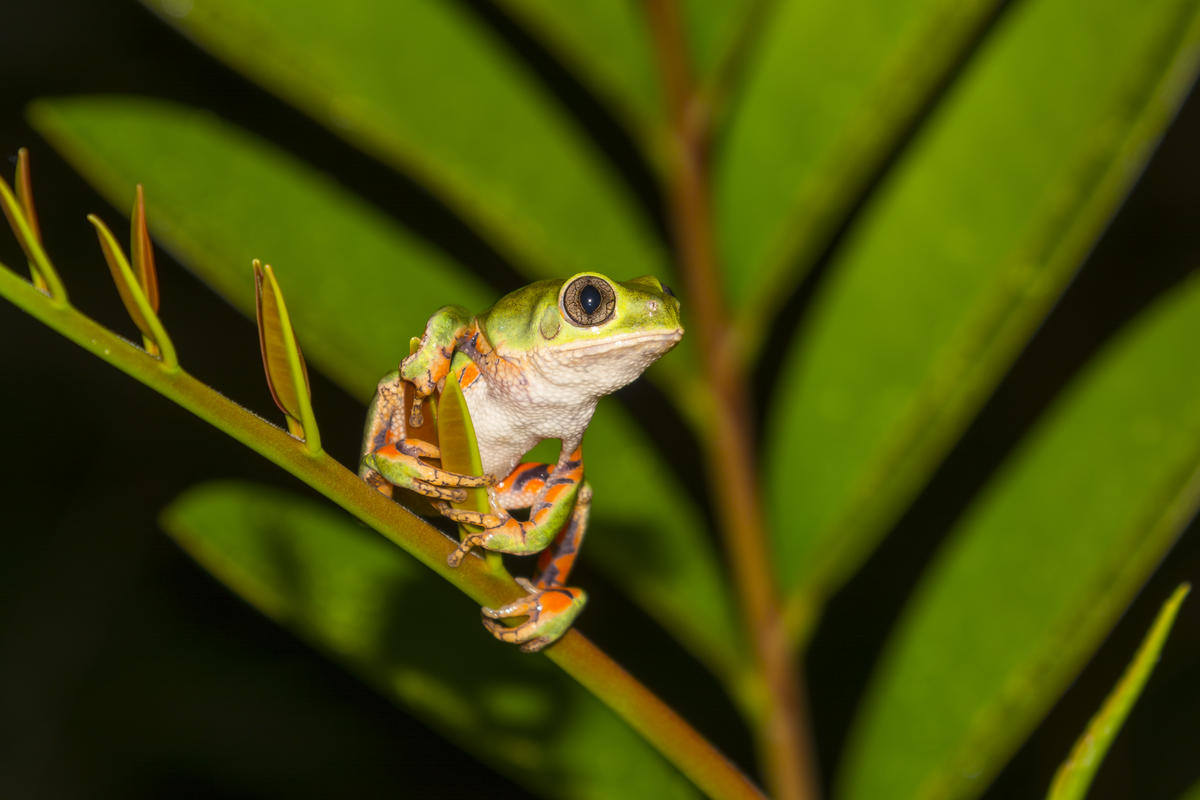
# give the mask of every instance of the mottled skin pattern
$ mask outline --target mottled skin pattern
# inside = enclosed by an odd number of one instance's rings
[[[587,600],[584,591],[565,585],[585,531],[593,492],[585,481],[581,441],[599,398],[631,382],[682,338],[678,300],[653,277],[618,283],[596,273],[581,273],[565,280],[540,281],[509,294],[489,310],[473,317],[461,307],[447,306],[431,316],[418,348],[392,373],[382,379],[369,413],[360,475],[383,492],[395,484],[432,498],[441,515],[481,529],[466,535],[448,562],[456,567],[473,547],[521,555],[541,553],[534,581],[518,579],[528,595],[499,609],[483,609],[485,624],[496,637],[535,652],[565,633]],[[415,434],[424,421],[421,400],[441,390],[451,369],[460,383],[474,426],[484,473],[481,478],[446,472],[422,460],[439,457],[438,448]],[[520,463],[522,456],[544,439],[561,440],[561,453],[556,464]],[[488,514],[451,508],[473,487],[487,487],[490,507]],[[528,508],[528,521],[517,520],[508,512]],[[523,616],[526,620],[510,627],[497,620]]]

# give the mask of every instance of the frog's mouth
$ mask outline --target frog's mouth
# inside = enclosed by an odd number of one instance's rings
[[[574,353],[591,351],[602,352],[610,350],[619,350],[643,344],[665,344],[664,351],[682,339],[684,332],[682,328],[670,330],[648,331],[637,331],[614,335],[595,340],[581,340],[561,345],[555,349],[561,352],[570,352]]]

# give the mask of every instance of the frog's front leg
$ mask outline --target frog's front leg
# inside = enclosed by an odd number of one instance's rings
[[[481,526],[485,529],[468,535],[448,561],[455,567],[472,547],[481,546],[486,549],[517,554],[541,553],[534,582],[518,579],[528,595],[500,608],[484,608],[485,624],[498,639],[519,644],[527,653],[540,650],[560,637],[571,625],[586,603],[586,593],[581,589],[564,585],[586,530],[592,488],[584,482],[581,450],[577,448],[552,468],[544,464],[522,464],[493,491],[493,498],[503,513],[486,515],[440,507],[441,512],[458,521]],[[508,515],[506,510],[530,507],[530,520],[522,522]],[[498,620],[525,615],[526,620],[512,627],[503,625]]]
[[[472,315],[464,308],[452,305],[441,308],[429,319],[417,350],[401,362],[400,377],[411,382],[421,397],[426,397],[443,388],[455,351],[470,339],[478,335],[478,328]]]
[[[391,486],[395,485],[438,500],[460,502],[466,498],[466,489],[487,486],[486,478],[461,475],[436,468],[421,459],[440,457],[439,448],[429,442],[406,435],[410,413],[405,407],[403,380],[396,371],[381,379],[369,409],[359,473],[363,479],[385,494],[391,496]]]

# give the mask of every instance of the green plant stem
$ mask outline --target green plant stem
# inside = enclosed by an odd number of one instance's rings
[[[677,0],[653,0],[648,6],[652,36],[669,106],[670,131],[669,210],[699,344],[699,351],[711,404],[706,465],[727,550],[765,691],[756,707],[760,756],[773,794],[784,800],[800,800],[818,796],[816,768],[809,731],[803,681],[791,652],[768,550],[749,395],[750,376],[730,335],[732,330],[722,296],[712,228],[707,154],[708,118],[690,72]]]
[[[458,544],[365,483],[326,453],[310,451],[303,442],[228,399],[175,365],[167,364],[100,325],[61,300],[51,299],[0,263],[0,294],[39,321],[213,425],[311,486],[425,564],[481,605],[499,606],[517,599],[524,593],[506,573],[489,568],[483,558],[468,558],[458,569],[450,568],[445,560]],[[754,784],[681,717],[577,631],[570,631],[545,654],[634,728],[703,791],[715,798],[758,798],[763,796]]]

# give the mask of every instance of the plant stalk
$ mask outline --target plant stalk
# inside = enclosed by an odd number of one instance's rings
[[[669,109],[668,178],[669,213],[699,345],[698,349],[710,398],[710,435],[706,452],[707,468],[722,532],[765,691],[758,708],[758,746],[769,789],[781,800],[807,800],[819,794],[802,677],[789,645],[768,549],[749,393],[751,378],[734,342],[717,267],[709,191],[710,171],[707,153],[710,117],[691,74],[677,0],[652,0],[648,3],[649,21]]]
[[[177,363],[167,363],[111,332],[61,300],[50,298],[0,263],[0,294],[41,322],[252,449],[311,486],[425,564],[481,605],[496,606],[511,602],[525,593],[511,578],[490,569],[482,558],[468,558],[455,570],[445,561],[457,543],[379,492],[323,451],[312,452],[302,441],[248,411],[184,371]],[[757,786],[676,712],[577,631],[571,630],[545,654],[637,731],[708,796],[722,799],[763,798]]]

